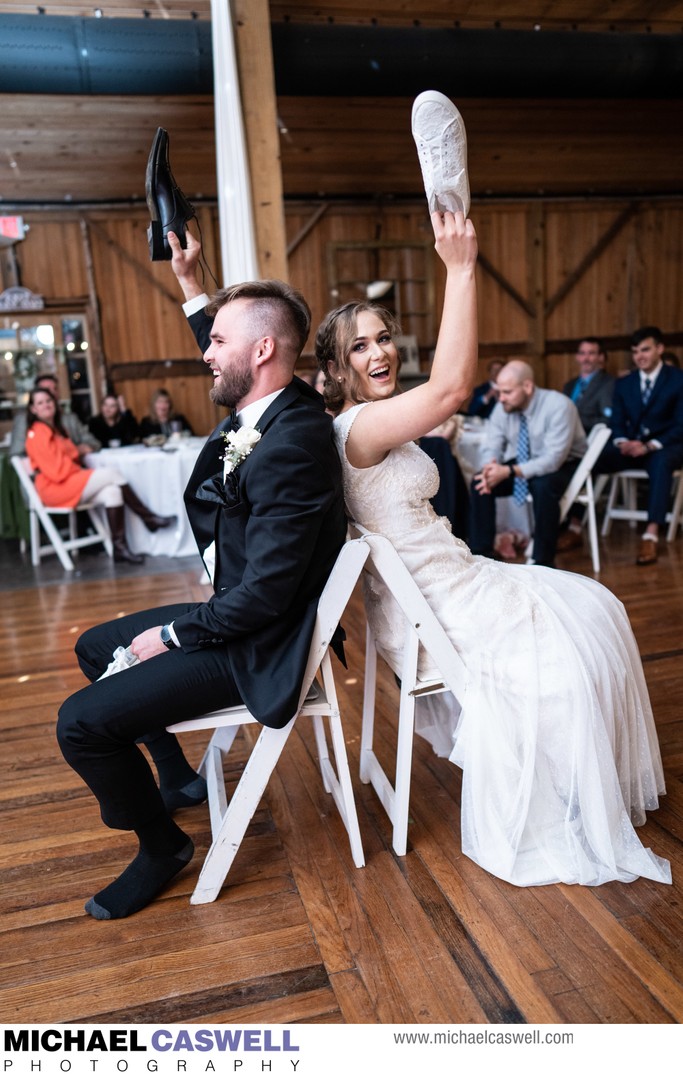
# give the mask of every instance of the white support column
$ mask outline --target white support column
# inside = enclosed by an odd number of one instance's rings
[[[214,96],[219,223],[222,269],[224,286],[255,278],[259,276],[251,195],[249,169],[241,103],[239,79],[230,0],[211,0],[214,77]]]

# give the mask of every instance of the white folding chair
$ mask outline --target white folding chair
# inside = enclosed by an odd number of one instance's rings
[[[638,521],[647,521],[647,511],[637,508],[637,480],[648,480],[648,472],[643,469],[634,468],[612,474],[611,478],[606,508],[601,531],[602,536],[607,536],[610,532],[613,520],[627,520],[634,527]],[[674,541],[679,525],[683,524],[683,470],[678,470],[673,473],[673,503],[671,511],[666,514],[666,521],[669,525],[667,531],[667,541]]]
[[[364,857],[329,651],[330,642],[371,549],[364,540],[346,542],[341,551],[319,601],[315,626],[297,712],[283,729],[263,727],[228,805],[222,761],[230,749],[240,726],[257,722],[245,706],[231,707],[168,726],[171,733],[209,729],[214,731],[199,770],[207,781],[212,840],[191,899],[192,904],[208,903],[216,899],[297,718],[304,715],[312,716],[323,786],[332,796],[348,833],[352,857],[356,867],[364,867]],[[334,765],[330,756],[323,717],[328,717]],[[322,682],[314,679],[319,669]]]
[[[97,507],[90,503],[78,505],[74,508],[57,508],[44,505],[34,485],[34,473],[28,457],[13,456],[11,461],[22,487],[29,511],[31,552],[31,559],[34,567],[38,567],[43,556],[56,553],[64,569],[68,571],[74,571],[74,564],[69,553],[90,545],[102,543],[110,557],[113,553],[112,544],[108,530],[100,517]],[[77,532],[77,512],[87,512],[95,530],[94,534],[78,537]],[[62,537],[51,516],[66,517],[69,529],[69,538]],[[41,544],[40,527],[42,527],[50,541],[46,544]]]
[[[595,505],[606,483],[606,476],[599,476],[593,483],[592,470],[610,435],[610,428],[599,422],[591,431],[587,440],[587,447],[560,501],[560,525],[565,519],[573,503],[583,504],[587,509],[585,518],[588,528],[593,569],[596,574],[600,572],[600,564],[596,510]],[[533,562],[533,510],[531,496],[527,500],[532,538],[527,547],[525,553],[527,562]]]
[[[560,502],[560,524],[564,521],[574,502],[586,507],[585,521],[587,525],[594,573],[600,573],[600,562],[596,508],[596,502],[606,482],[606,476],[598,476],[594,484],[592,473],[593,468],[611,435],[611,430],[606,424],[598,423],[591,430],[588,438],[586,451],[574,473]]]
[[[363,536],[370,550],[366,568],[383,581],[405,616],[405,637],[400,684],[396,763],[393,785],[375,753],[373,745],[375,713],[377,652],[369,627],[366,636],[366,662],[361,744],[360,776],[362,783],[371,783],[393,826],[392,842],[396,855],[406,854],[415,711],[416,700],[421,696],[449,691],[458,699],[464,698],[467,675],[461,659],[392,544],[385,537],[370,533],[355,525],[350,530]],[[426,680],[418,678],[418,656],[421,644],[439,673],[439,678]]]

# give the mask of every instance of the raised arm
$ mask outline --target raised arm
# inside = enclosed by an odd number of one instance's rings
[[[203,294],[204,289],[197,279],[197,275],[201,251],[201,243],[188,229],[186,233],[187,247],[183,249],[175,233],[169,232],[167,237],[172,253],[171,267],[183,292],[184,298],[186,302]]]
[[[476,374],[478,351],[477,308],[475,273],[477,242],[474,226],[460,214],[434,212],[431,216],[436,251],[447,269],[443,310],[435,353],[429,378],[426,383],[389,399],[375,401],[371,408],[364,408],[354,423],[346,447],[347,457],[354,467],[368,467],[380,462],[392,448],[422,436],[457,412],[471,393]]]

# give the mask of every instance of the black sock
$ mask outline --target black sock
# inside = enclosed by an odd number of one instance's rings
[[[203,803],[207,797],[207,789],[205,780],[192,767],[187,760],[175,736],[164,731],[141,739],[149,751],[159,774],[160,791],[167,811],[172,812],[177,809]]]
[[[126,917],[144,908],[193,857],[194,845],[190,838],[164,813],[136,831],[140,844],[139,852],[128,866],[109,886],[97,893],[85,905],[86,912],[97,919],[114,919]]]

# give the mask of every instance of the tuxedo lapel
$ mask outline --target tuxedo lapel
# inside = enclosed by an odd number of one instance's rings
[[[187,490],[194,491],[205,480],[222,471],[222,464],[221,460],[224,450],[224,443],[220,433],[231,428],[231,420],[229,414],[212,432],[207,440],[198,457],[188,483]]]
[[[196,462],[186,488],[184,498],[191,524],[201,552],[214,541],[216,513],[225,499],[221,490],[224,446],[221,433],[231,427],[231,416],[226,416],[209,437]],[[303,396],[307,397],[307,404],[312,403],[323,412],[324,408],[321,395],[296,376],[268,407],[259,420],[257,426],[263,437],[280,414]],[[247,466],[258,451],[258,442],[254,450],[241,466]],[[236,487],[228,498],[234,502],[239,500]],[[233,481],[236,486],[237,472],[235,472]]]

